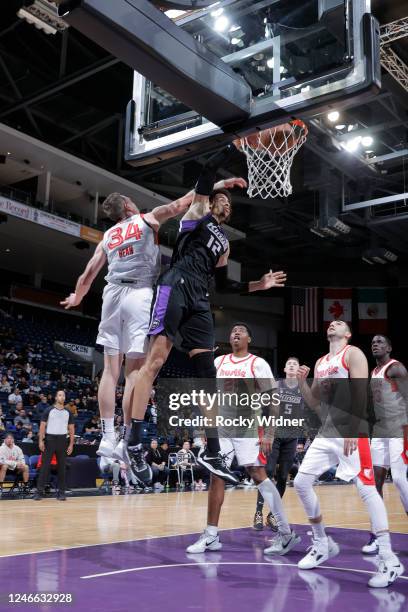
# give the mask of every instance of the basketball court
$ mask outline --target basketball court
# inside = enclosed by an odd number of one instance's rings
[[[217,150],[234,140],[245,157],[249,173],[248,196],[266,200],[277,197],[283,200],[292,194],[291,165],[308,137],[308,124],[318,128],[321,117],[373,99],[381,89],[381,44],[379,24],[370,11],[370,0],[223,0],[219,2],[154,2],[130,0],[70,0],[57,3],[62,19],[134,70],[132,98],[126,112],[125,159],[137,170],[155,164],[159,168],[179,159],[191,159]],[[367,513],[353,485],[339,484],[316,487],[328,533],[340,544],[340,554],[312,571],[299,570],[297,565],[310,541],[309,526],[294,489],[289,487],[283,499],[289,520],[303,540],[287,556],[267,556],[262,553],[273,533],[266,527],[260,533],[251,528],[257,491],[241,489],[228,490],[221,515],[221,551],[191,555],[185,551],[206,525],[207,493],[198,491],[118,496],[69,497],[65,505],[49,498],[41,502],[18,500],[1,503],[0,609],[56,610],[66,605],[81,611],[163,610],[167,612],[194,610],[213,612],[257,610],[271,612],[296,609],[305,612],[337,612],[344,611],[403,612],[408,610],[408,570],[388,589],[367,589],[367,580],[377,571],[374,558],[361,554],[370,530]],[[395,487],[387,483],[384,494],[394,550],[408,569],[408,523]],[[19,594],[70,594],[65,598],[44,601],[11,599]],[[332,146],[335,153],[343,153],[346,134],[333,134]]]
[[[366,582],[375,570],[374,558],[362,555],[360,549],[367,541],[369,527],[365,510],[352,485],[321,485],[318,490],[329,534],[340,544],[341,550],[338,556],[313,571],[298,570],[297,565],[310,538],[304,515],[292,487],[284,495],[289,517],[303,541],[286,557],[264,555],[263,550],[273,534],[269,529],[257,533],[251,527],[256,494],[255,490],[232,490],[227,493],[221,516],[221,532],[222,550],[193,555],[185,553],[185,548],[195,540],[206,519],[207,493],[201,492],[111,497],[70,498],[62,509],[60,502],[50,499],[39,504],[32,501],[9,501],[2,503],[0,511],[3,533],[0,566],[3,587],[2,606],[7,607],[5,592],[26,593],[72,593],[74,610],[106,610],[106,601],[113,610],[125,610],[135,604],[145,611],[162,607],[172,611],[180,608],[206,611],[236,609],[280,610],[300,606],[305,610],[335,611],[344,609],[403,612],[408,604],[408,578],[405,574],[389,589],[367,589]],[[408,527],[393,485],[386,485],[385,496],[394,547],[402,561],[408,562]],[[27,518],[35,513],[35,529],[25,530]],[[29,609],[50,609],[31,603]]]

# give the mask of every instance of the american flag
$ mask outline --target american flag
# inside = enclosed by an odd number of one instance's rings
[[[293,288],[292,293],[291,318],[291,328],[292,332],[318,332],[318,288]]]

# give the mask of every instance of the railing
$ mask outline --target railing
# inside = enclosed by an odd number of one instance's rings
[[[34,194],[32,193],[17,189],[13,187],[4,186],[0,186],[0,194],[11,199],[25,204],[38,209],[44,210],[55,215],[92,228],[97,229],[103,232],[107,229],[104,223],[100,222],[96,224],[92,223],[88,218],[85,218],[78,214],[74,213],[70,213],[62,211],[57,208],[58,203],[51,199],[48,206],[46,207],[41,203],[36,200]]]

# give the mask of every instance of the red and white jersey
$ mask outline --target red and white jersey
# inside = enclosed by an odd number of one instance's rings
[[[269,364],[264,359],[252,354],[239,358],[234,356],[234,354],[226,354],[215,359],[215,365],[217,372],[217,378],[238,378],[254,379],[258,380],[261,390],[269,390],[276,386],[275,380]]]
[[[401,427],[407,423],[407,409],[405,400],[398,387],[397,381],[387,376],[388,369],[394,364],[400,364],[396,359],[390,359],[387,363],[382,366],[378,366],[371,372],[371,387],[373,399],[376,422],[374,426],[375,434],[373,437],[387,437],[397,435],[402,437],[402,432]]]
[[[160,269],[160,253],[157,241],[157,235],[151,227],[144,220],[142,214],[137,214],[118,223],[104,233],[103,242],[103,248],[107,256],[108,264],[108,273],[105,279],[108,283],[120,284],[133,283],[140,287],[150,287],[156,282]]]
[[[321,433],[328,437],[335,437],[339,436],[339,428],[348,423],[350,418],[350,396],[348,385],[336,384],[333,379],[349,379],[349,369],[346,362],[346,355],[351,345],[347,345],[334,355],[328,354],[322,357],[317,363],[315,370],[315,375],[319,384],[321,403],[321,412],[320,416],[322,421]]]
[[[334,355],[327,354],[318,361],[315,372],[316,378],[322,379],[333,378],[349,378],[349,370],[345,358],[347,353],[351,345],[347,345]]]

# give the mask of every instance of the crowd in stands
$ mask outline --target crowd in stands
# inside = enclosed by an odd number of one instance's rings
[[[53,404],[57,390],[64,389],[66,396],[66,406],[75,418],[75,432],[79,443],[98,444],[101,434],[97,396],[98,388],[98,376],[93,380],[81,365],[55,352],[53,344],[56,339],[92,346],[94,342],[94,335],[73,325],[62,330],[58,325],[48,325],[19,316],[12,316],[0,310],[0,442],[8,433],[12,434],[16,445],[36,444],[41,416]],[[162,426],[165,419],[159,419],[154,391],[147,407],[145,434],[144,440],[147,452],[147,461],[152,466],[154,487],[161,490],[168,485],[194,486],[198,489],[205,489],[208,485],[208,478],[195,460],[203,441],[202,432],[190,429],[169,431]],[[191,377],[189,360],[180,354],[176,359],[171,359],[162,372],[162,378]],[[116,395],[115,425],[118,431],[123,423],[122,409],[123,385],[118,385]],[[127,478],[132,487],[132,474],[123,475],[123,468],[115,466],[114,481]],[[302,452],[299,448],[298,465],[302,457]]]

